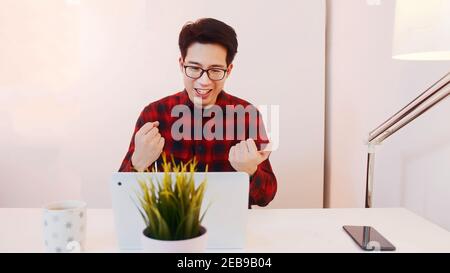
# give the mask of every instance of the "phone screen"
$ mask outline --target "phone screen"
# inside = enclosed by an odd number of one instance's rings
[[[367,250],[390,251],[392,251],[396,249],[394,245],[381,235],[375,228],[368,226],[343,226],[343,228],[362,249]]]

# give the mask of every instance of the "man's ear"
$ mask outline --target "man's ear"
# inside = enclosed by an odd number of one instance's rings
[[[179,64],[180,70],[183,74],[184,69],[183,66],[183,58],[181,57],[179,57]]]
[[[230,75],[233,68],[233,64],[232,63],[228,66],[227,71],[227,77]]]

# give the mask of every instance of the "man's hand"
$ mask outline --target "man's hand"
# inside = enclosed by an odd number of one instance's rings
[[[134,152],[131,158],[132,165],[136,170],[140,172],[144,170],[149,167],[152,163],[158,159],[163,150],[164,145],[165,141],[161,136],[157,127],[160,123],[157,121],[155,122],[149,122],[145,124],[136,132],[135,137],[135,147]]]
[[[251,176],[256,172],[258,165],[267,159],[270,154],[270,151],[258,151],[254,140],[250,138],[246,141],[242,141],[231,148],[229,152],[229,161],[232,167],[237,171],[247,172]]]

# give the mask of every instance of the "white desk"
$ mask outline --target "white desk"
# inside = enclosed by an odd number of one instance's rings
[[[249,220],[247,234],[247,243],[245,249],[219,250],[207,250],[213,252],[363,252],[342,229],[343,225],[372,225],[383,235],[394,244],[399,252],[450,252],[450,232],[403,208],[393,208],[391,209],[279,209],[249,210]],[[21,209],[1,208],[0,213],[0,252],[44,252],[42,234],[42,209]],[[89,209],[87,221],[87,252],[119,252],[115,237],[112,211],[108,209]]]

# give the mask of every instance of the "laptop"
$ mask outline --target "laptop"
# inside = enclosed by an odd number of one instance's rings
[[[201,224],[206,227],[208,234],[208,241],[207,248],[219,248],[224,249],[243,248],[245,243],[249,196],[249,177],[247,173],[243,172],[196,172],[194,175],[196,186],[204,180],[206,173],[207,177],[207,185],[202,205],[202,212],[210,205]],[[136,205],[136,192],[140,192],[140,188],[137,179],[145,178],[146,181],[150,181],[147,176],[152,177],[152,181],[162,181],[163,173],[134,173],[118,172],[113,174],[110,184],[112,193],[112,203],[115,226],[119,248],[125,250],[136,250],[141,249],[141,235],[145,227],[144,221]]]

